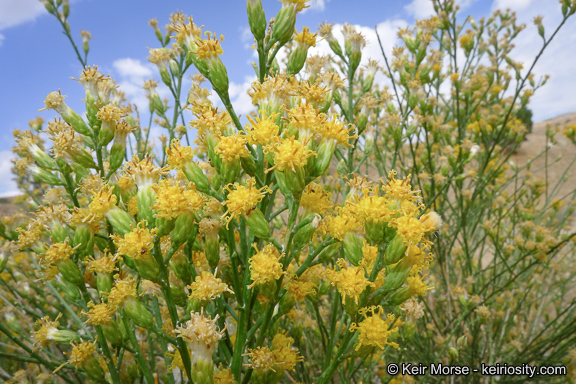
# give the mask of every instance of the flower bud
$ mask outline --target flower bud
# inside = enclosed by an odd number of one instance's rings
[[[115,206],[105,215],[109,222],[112,226],[116,233],[123,236],[127,233],[132,231],[132,227],[136,225],[133,217],[128,213],[122,210],[116,206]]]
[[[265,13],[262,5],[260,0],[247,0],[247,6],[248,20],[250,27],[252,33],[257,41],[263,40],[265,36],[267,23]]]
[[[125,312],[132,321],[137,325],[143,328],[150,329],[154,328],[155,324],[154,317],[142,303],[135,298],[131,298],[133,297],[127,299],[123,306]]]
[[[336,255],[340,249],[341,243],[335,243],[328,246],[321,251],[318,256],[319,260],[323,263],[325,263],[333,260]]]
[[[85,284],[84,277],[78,267],[76,263],[69,259],[68,260],[64,260],[57,263],[58,270],[59,270],[66,281],[67,281],[79,287]]]
[[[155,226],[156,217],[154,217],[155,211],[151,208],[155,205],[156,192],[150,187],[144,187],[138,191],[137,197],[137,201],[139,213],[139,219],[147,221],[151,227]]]
[[[385,264],[388,265],[397,263],[406,253],[406,246],[401,236],[397,234],[392,238],[386,249],[384,260]]]
[[[266,220],[263,213],[259,208],[256,208],[246,215],[246,222],[251,232],[257,237],[263,239],[267,239],[271,237],[270,231],[269,224]]]
[[[411,269],[411,265],[405,262],[401,262],[394,266],[386,275],[386,277],[382,286],[383,289],[389,291],[395,290],[402,286],[409,274]]]
[[[179,248],[192,237],[195,237],[197,232],[197,228],[194,224],[195,220],[195,215],[191,212],[187,212],[182,214],[175,219],[174,225],[174,229],[170,232],[171,240],[171,249],[175,251]]]
[[[360,261],[362,260],[363,254],[362,247],[363,249],[364,244],[363,240],[356,234],[350,232],[346,234],[342,243],[345,256],[348,261],[354,266],[358,266]]]
[[[204,173],[200,167],[194,161],[190,161],[184,166],[183,171],[186,176],[188,180],[194,183],[198,191],[205,193],[209,193],[211,189],[210,182],[208,178]]]

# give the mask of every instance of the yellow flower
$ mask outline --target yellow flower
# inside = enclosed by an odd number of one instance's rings
[[[137,297],[136,283],[136,279],[130,276],[125,277],[127,278],[116,280],[113,288],[108,294],[108,301],[110,305],[117,306],[122,306],[123,303],[129,299]],[[114,276],[117,277],[118,275]]]
[[[82,311],[82,315],[86,316],[88,318],[85,324],[94,325],[103,325],[110,324],[112,320],[112,316],[115,312],[115,309],[109,304],[104,302],[96,305],[91,301],[86,305],[90,308],[88,312]]]
[[[286,289],[291,296],[298,302],[302,302],[306,296],[311,294],[315,294],[317,290],[316,284],[310,281],[305,281],[301,279],[292,279],[287,285]]]
[[[95,273],[105,273],[110,274],[116,270],[116,266],[115,264],[117,260],[117,256],[113,256],[109,254],[107,254],[97,259],[93,257],[88,258],[84,263],[86,266],[87,271]]]
[[[227,224],[227,228],[230,221],[234,218],[248,213],[256,207],[256,206],[262,199],[266,193],[270,193],[270,189],[266,186],[259,189],[254,187],[255,181],[254,179],[250,179],[247,184],[247,187],[243,186],[238,183],[230,184],[225,187],[228,192],[227,201],[222,204],[227,207],[227,211],[221,218],[226,218]],[[236,189],[231,189],[232,186]]]
[[[272,143],[279,134],[279,127],[275,122],[278,115],[277,113],[266,114],[263,110],[261,111],[262,119],[257,116],[255,122],[249,115],[247,117],[250,123],[245,125],[244,131],[248,139],[248,143],[251,145],[261,145],[263,146]]]
[[[205,39],[201,39],[197,38],[196,42],[197,46],[196,52],[198,59],[203,59],[212,60],[218,58],[219,55],[223,54],[221,43],[225,38],[221,35],[219,39],[216,39],[215,34],[209,31],[208,30],[205,34],[207,38]]]
[[[191,312],[191,319],[186,322],[185,326],[181,325],[174,331],[182,338],[188,342],[190,347],[192,364],[199,360],[203,360],[206,362],[211,362],[213,353],[215,349],[215,343],[219,341],[223,337],[225,330],[219,331],[216,324],[219,314],[214,319],[204,316],[203,312],[199,313]]]
[[[52,244],[46,251],[42,256],[42,260],[43,264],[47,265],[52,264],[57,264],[63,261],[69,260],[74,253],[74,249],[68,244],[70,239],[66,238],[65,242],[57,243]]]
[[[32,331],[32,336],[33,334],[35,340],[34,345],[36,347],[45,347],[50,344],[53,339],[54,334],[58,331],[59,322],[58,321],[59,315],[55,321],[50,321],[49,317],[47,316],[40,319],[34,323],[40,328],[36,331]]]
[[[379,187],[373,189],[367,188],[363,188],[363,196],[355,203],[355,212],[357,212],[359,218],[367,222],[374,223],[388,222],[392,219],[394,212],[390,209],[390,205],[392,204],[388,198],[383,196],[378,196]]]
[[[287,80],[286,75],[279,74],[274,77],[267,77],[263,84],[257,81],[252,84],[252,89],[248,92],[252,99],[252,103],[261,107],[267,106],[272,110],[277,111],[281,106],[287,102],[289,96],[293,95],[292,89],[289,82]]]
[[[339,115],[332,115],[330,120],[323,121],[323,123],[318,127],[318,131],[324,139],[329,140],[334,140],[338,144],[343,147],[348,146],[352,147],[352,144],[348,141],[359,136],[349,134],[356,129],[350,125],[347,126],[339,117]]]
[[[303,356],[299,356],[298,350],[292,347],[294,340],[293,338],[289,337],[284,333],[277,333],[272,341],[272,354],[275,361],[274,366],[279,370],[293,370],[297,363],[304,360]]]
[[[194,282],[187,287],[192,291],[189,297],[192,300],[207,301],[212,299],[225,292],[234,293],[220,278],[216,278],[211,272],[201,271],[199,275],[196,277]]]
[[[233,134],[235,135],[220,137],[214,151],[219,155],[223,162],[227,163],[238,162],[240,158],[248,156],[250,153],[246,147],[247,140],[247,136],[240,134]]]
[[[113,123],[111,122],[117,123],[125,116],[125,112],[119,107],[112,104],[109,104],[104,106],[97,112],[96,117],[104,122]]]
[[[360,310],[359,313],[363,315],[365,319],[357,325],[353,322],[350,327],[351,332],[358,330],[358,345],[355,350],[357,351],[364,345],[384,349],[387,344],[395,348],[398,348],[398,343],[388,342],[388,337],[393,333],[399,331],[397,327],[391,329],[390,327],[393,322],[394,324],[395,317],[393,314],[389,314],[385,320],[382,319],[383,309],[381,306],[371,306]],[[372,316],[368,317],[367,313],[372,312]]]
[[[172,219],[188,212],[197,212],[203,207],[205,200],[203,196],[196,191],[194,185],[190,184],[183,186],[174,179],[165,179],[160,181],[151,187],[156,191],[155,204],[152,209],[156,210],[155,217],[163,217],[168,219]]]
[[[93,194],[91,202],[88,207],[91,217],[92,221],[99,221],[103,219],[106,214],[116,206],[117,202],[117,197],[113,192],[114,188],[111,186],[106,184],[101,187],[98,191]]]
[[[222,135],[227,128],[233,125],[232,119],[227,111],[218,112],[218,108],[212,108],[201,113],[194,113],[196,120],[190,120],[190,126],[197,129],[201,135],[208,133],[218,135]]]
[[[141,160],[138,159],[137,155],[134,155],[133,159],[129,162],[125,164],[125,172],[132,177],[139,189],[151,186],[153,184],[159,179],[161,175],[165,173],[165,169],[156,166],[153,161],[155,157],[147,155]]]
[[[256,349],[249,349],[250,353],[246,354],[249,358],[251,362],[245,366],[261,371],[273,370],[274,365],[275,361],[272,351],[267,347],[259,347]]]
[[[301,198],[300,206],[306,210],[312,212],[323,214],[332,208],[334,204],[330,201],[332,198],[332,193],[326,191],[321,185],[315,183],[311,183],[307,185]]]
[[[406,216],[402,216],[395,219],[390,224],[397,227],[397,233],[402,239],[406,245],[416,245],[420,242],[424,240],[423,237],[427,229],[421,221],[415,218]]]
[[[310,150],[305,144],[297,140],[289,136],[287,138],[278,140],[277,142],[266,147],[265,151],[274,154],[274,166],[265,171],[269,172],[274,169],[280,171],[284,171],[289,169],[296,173],[296,170],[306,166],[309,157],[318,155],[314,151]]]
[[[343,303],[347,296],[354,298],[356,303],[358,303],[359,296],[368,286],[374,286],[374,283],[370,282],[366,277],[364,268],[360,266],[348,266],[344,259],[339,259],[337,263],[339,267],[338,271],[330,269],[326,270],[326,277],[331,281],[332,285],[335,285],[342,296]]]
[[[334,238],[341,240],[343,240],[347,233],[356,231],[361,228],[362,224],[357,218],[354,212],[350,206],[346,206],[344,207],[338,207],[338,215],[329,215],[324,218],[324,224],[327,232]]]
[[[213,374],[214,384],[236,384],[236,382],[230,368],[223,368],[221,367],[220,369],[216,369]]]
[[[153,248],[154,236],[157,231],[157,228],[152,229],[152,231],[145,227],[145,222],[141,222],[130,232],[126,233],[124,237],[117,235],[110,235],[116,245],[118,254],[125,255],[137,260],[148,255],[149,251]]]
[[[407,278],[407,282],[409,285],[409,291],[414,295],[425,296],[427,291],[433,289],[433,287],[429,287],[422,279],[424,278],[421,276],[411,276]]]
[[[304,26],[302,31],[301,33],[297,33],[294,37],[294,41],[298,42],[307,47],[315,47],[316,45],[316,38],[318,34],[318,33],[311,34],[309,30],[309,28]]]
[[[403,179],[399,180],[395,179],[396,171],[390,171],[388,176],[389,180],[385,182],[383,180],[384,187],[383,187],[386,192],[387,196],[390,200],[395,200],[399,202],[403,200],[412,199],[418,195],[418,191],[412,191],[410,183],[411,176],[410,175]]]
[[[172,358],[171,364],[168,367],[168,371],[171,372],[176,368],[180,369],[181,371],[185,371],[185,367],[179,350],[175,348],[174,352],[171,352],[167,351],[165,355],[171,358]]]
[[[183,147],[178,139],[173,139],[171,146],[166,148],[167,160],[168,163],[172,169],[182,169],[188,162],[192,161],[194,154],[193,150],[189,146]]]
[[[285,255],[279,253],[275,246],[271,244],[266,245],[260,252],[255,244],[253,244],[254,248],[256,249],[257,253],[249,259],[251,278],[253,282],[249,287],[249,288],[279,279],[284,274],[283,265],[278,261]]]
[[[306,103],[300,103],[296,106],[288,110],[288,123],[290,128],[299,132],[299,140],[305,140],[317,132],[324,123],[326,115],[322,114],[309,103],[305,102]]]

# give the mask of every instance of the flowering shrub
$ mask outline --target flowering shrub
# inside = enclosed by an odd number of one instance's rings
[[[521,30],[510,13],[496,12],[492,18],[475,23],[465,32],[456,23],[457,8],[450,0],[433,2],[438,15],[398,34],[406,46],[395,48],[384,72],[374,60],[360,67],[365,38],[350,25],[343,25],[344,45],[335,38],[328,23],[314,34],[307,28],[294,33],[296,15],[306,7],[307,0],[283,0],[277,16],[268,23],[260,0],[247,0],[247,13],[258,56],[257,77],[249,93],[256,110],[242,126],[229,99],[227,70],[221,60],[223,38],[201,28],[182,13],[173,14],[165,32],[151,22],[162,48],[150,49],[149,60],[157,65],[162,83],[172,92],[173,102],[160,100],[155,80],[146,81],[151,119],[166,131],[157,144],[112,79],[87,65],[78,79],[85,91],[86,111],[71,110],[60,91],[47,95],[44,108],[58,115],[44,127],[42,119],[31,122],[32,130],[16,134],[18,159],[13,169],[33,211],[2,220],[1,333],[0,360],[14,382],[47,382],[170,383],[383,382],[412,381],[412,377],[390,377],[381,369],[385,361],[475,363],[479,361],[547,356],[552,363],[568,357],[574,341],[573,305],[548,290],[567,279],[559,272],[531,297],[529,280],[564,266],[553,261],[572,236],[562,232],[572,210],[560,213],[560,202],[517,168],[507,167],[509,154],[523,139],[524,127],[515,114],[527,105],[533,91],[543,84],[509,57],[512,41]],[[45,6],[63,26],[83,66],[88,62],[89,34],[83,33],[83,56],[70,35],[67,3],[46,1]],[[320,36],[328,41],[334,57],[307,55]],[[182,96],[184,75],[193,67],[198,71],[186,98]],[[576,10],[576,3],[562,2],[563,24]],[[393,90],[374,81],[379,70],[392,81]],[[506,301],[523,291],[528,308]],[[530,328],[529,337],[520,343],[518,330]],[[219,97],[223,109],[209,101],[212,91]],[[288,52],[283,64],[275,58],[281,48]],[[556,314],[555,328],[542,312]],[[52,149],[41,140],[40,131],[47,133]],[[549,40],[538,22],[545,48]],[[463,53],[467,60],[458,66],[457,56]],[[562,294],[568,296],[570,286],[564,282]]]

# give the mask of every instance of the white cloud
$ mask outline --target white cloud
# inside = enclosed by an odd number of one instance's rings
[[[28,21],[33,20],[40,15],[47,12],[41,2],[37,0],[0,0],[0,30],[15,26]]]
[[[120,76],[143,78],[152,76],[153,72],[152,70],[153,66],[148,64],[143,64],[140,60],[129,58],[122,58],[124,59],[119,59],[113,62],[114,67]]]
[[[526,10],[531,4],[533,0],[494,0],[492,7],[493,10],[498,9],[506,10],[508,8],[514,11],[519,11]],[[554,3],[553,1],[550,2]]]
[[[114,76],[117,81],[120,90],[126,94],[130,101],[132,103],[136,104],[140,112],[148,111],[148,101],[145,92],[142,88],[144,81],[151,79],[156,71],[154,64],[144,63],[137,59],[129,58],[123,58],[114,61],[112,65],[118,76]],[[162,96],[167,91],[164,91],[159,87],[158,93]]]
[[[6,37],[2,34],[0,34],[0,46],[2,46],[3,42],[5,38]]]
[[[236,113],[242,115],[246,115],[254,110],[251,97],[246,92],[251,88],[251,84],[257,79],[256,76],[246,76],[243,83],[230,82],[229,89],[229,93],[234,109]]]
[[[412,2],[404,7],[405,11],[416,20],[419,20],[429,18],[435,14],[432,0],[412,0]],[[456,0],[456,4],[459,6],[461,11],[463,11],[467,8],[473,3],[478,0]],[[525,0],[502,0],[505,1],[527,1]]]
[[[414,0],[409,4],[404,7],[406,12],[413,17],[418,20],[428,18],[434,14],[434,10],[432,0]]]
[[[14,180],[15,176],[12,174],[11,170],[12,164],[11,160],[17,156],[10,150],[0,151],[0,197],[6,197],[15,196],[21,194],[16,183]]]
[[[302,13],[304,13],[308,11],[317,11],[321,12],[325,10],[326,6],[326,3],[330,2],[330,0],[313,0],[309,3],[310,7],[303,10]]]

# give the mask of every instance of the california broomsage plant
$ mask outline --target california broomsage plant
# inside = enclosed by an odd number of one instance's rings
[[[173,104],[159,97],[155,80],[146,81],[150,119],[147,129],[142,127],[138,112],[117,89],[113,80],[87,64],[90,34],[83,32],[82,56],[70,33],[68,2],[46,0],[46,8],[60,21],[84,69],[78,79],[86,91],[86,113],[69,109],[60,91],[47,95],[45,107],[59,115],[44,128],[41,118],[31,122],[31,131],[15,133],[19,158],[13,169],[34,213],[4,218],[2,229],[2,310],[0,358],[15,383],[31,375],[44,382],[197,383],[353,382],[410,381],[410,377],[388,377],[382,370],[385,361],[441,362],[515,361],[528,353],[555,362],[570,356],[574,336],[573,305],[563,303],[571,285],[563,283],[561,295],[550,296],[550,288],[565,281],[566,275],[555,273],[545,291],[528,279],[559,267],[553,259],[572,236],[562,233],[571,213],[517,168],[507,170],[508,158],[523,136],[523,122],[515,117],[541,83],[510,58],[511,40],[521,31],[512,14],[499,12],[467,29],[457,24],[457,8],[452,1],[433,1],[438,15],[399,33],[406,47],[396,47],[384,72],[374,60],[360,67],[365,38],[351,25],[343,25],[344,45],[333,36],[331,24],[323,24],[317,33],[294,31],[296,15],[308,5],[306,0],[283,0],[277,16],[268,23],[260,0],[247,0],[247,14],[259,60],[253,65],[258,79],[249,92],[256,110],[242,126],[229,99],[227,70],[221,59],[223,38],[204,31],[182,13],[172,14],[170,23],[163,32],[155,19],[150,23],[161,46],[150,50],[149,60],[158,66],[161,82],[173,95]],[[308,54],[322,36],[335,55],[321,57]],[[522,293],[529,308],[499,300],[504,292]],[[198,71],[186,98],[182,96],[184,76],[193,66]],[[155,146],[150,134],[153,121],[168,132]],[[532,327],[525,345],[507,347],[525,327]],[[562,1],[563,25],[576,9],[574,2]],[[373,81],[380,70],[392,80],[393,90]],[[559,316],[556,324],[544,317],[547,307]],[[218,108],[207,97],[215,91],[224,108]],[[544,49],[557,32],[548,37],[539,23]],[[504,313],[501,321],[492,320],[491,307]],[[285,64],[275,58],[281,48],[288,52]],[[52,147],[48,153],[40,132],[48,134]],[[442,84],[449,84],[451,95],[439,91]],[[458,63],[461,49],[467,61]],[[533,235],[532,245],[521,243]],[[212,89],[201,87],[207,79]],[[433,263],[432,251],[441,262]]]

